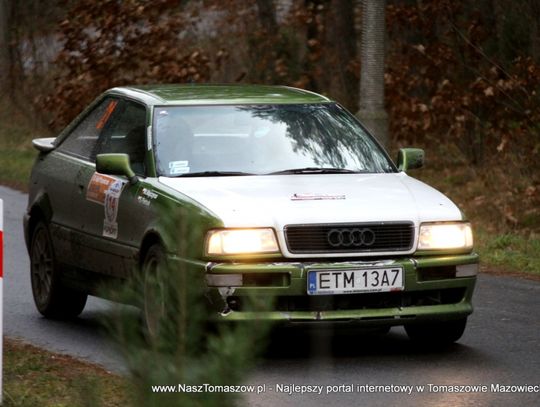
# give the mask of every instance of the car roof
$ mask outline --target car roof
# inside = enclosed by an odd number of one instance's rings
[[[332,101],[326,97],[309,91],[296,88],[284,86],[253,85],[239,84],[230,85],[200,84],[173,84],[145,85],[118,87],[108,90],[106,94],[117,94],[138,100],[148,105],[192,105],[245,104],[282,104],[305,103],[323,103]]]

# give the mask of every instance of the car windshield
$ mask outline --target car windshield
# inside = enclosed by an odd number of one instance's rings
[[[184,106],[164,106],[155,108],[153,128],[158,174],[166,176],[203,176],[267,174],[351,173],[378,173],[395,171],[393,165],[382,150],[359,124],[352,115],[336,104],[322,103],[318,104]]]

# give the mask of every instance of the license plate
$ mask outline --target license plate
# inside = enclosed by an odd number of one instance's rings
[[[400,291],[404,289],[403,269],[400,267],[386,267],[382,268],[352,269],[308,271],[308,294],[313,295],[347,294],[354,293],[386,292],[393,291]]]

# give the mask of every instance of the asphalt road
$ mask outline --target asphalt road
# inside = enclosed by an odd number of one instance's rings
[[[479,279],[475,295],[475,313],[470,317],[467,330],[460,342],[445,351],[431,352],[416,348],[409,342],[401,328],[395,328],[386,336],[370,334],[329,336],[324,334],[311,335],[305,332],[282,332],[276,339],[277,343],[249,377],[249,384],[266,385],[265,393],[245,395],[249,406],[321,406],[329,403],[342,406],[507,406],[512,404],[520,407],[540,405],[540,392],[523,392],[510,388],[491,388],[498,385],[540,385],[540,283],[535,281],[482,274]],[[110,304],[92,297],[80,318],[74,322],[61,322],[45,320],[34,310],[29,279],[29,263],[22,232],[22,217],[26,204],[26,195],[0,186],[0,198],[4,200],[4,237],[5,241],[4,276],[4,323],[5,335],[19,338],[47,349],[68,354],[100,364],[113,371],[124,371],[121,353],[101,330],[98,321]],[[289,394],[278,391],[278,385],[322,386],[322,394]],[[410,390],[357,387],[357,385],[389,386],[403,385],[426,386]],[[487,385],[487,391],[453,387],[449,392],[436,386]],[[352,385],[352,388],[329,388],[329,386]],[[327,390],[335,390],[339,392],[327,394]]]

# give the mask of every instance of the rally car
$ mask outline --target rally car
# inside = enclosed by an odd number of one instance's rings
[[[189,85],[124,86],[105,91],[56,138],[34,139],[33,144],[40,151],[31,174],[28,208],[23,222],[30,256],[32,289],[36,307],[45,317],[73,317],[82,312],[88,295],[98,295],[95,282],[107,278],[123,283],[139,273],[144,281],[166,260],[198,269],[205,278],[206,292],[201,301],[212,300],[216,318],[233,321],[263,318],[288,322],[335,322],[386,327],[403,324],[411,339],[447,343],[460,339],[472,308],[471,300],[478,270],[478,256],[473,250],[472,227],[458,207],[440,192],[406,174],[424,163],[422,149],[401,149],[395,164],[363,125],[340,105],[324,96],[303,90],[280,86],[236,85]],[[244,300],[248,294],[273,297],[273,309],[257,313],[246,308]],[[143,290],[142,309],[150,325],[157,306],[151,290]],[[185,225],[172,234],[167,232],[165,222],[176,207],[181,210]],[[187,253],[177,249],[187,238],[196,249]]]

